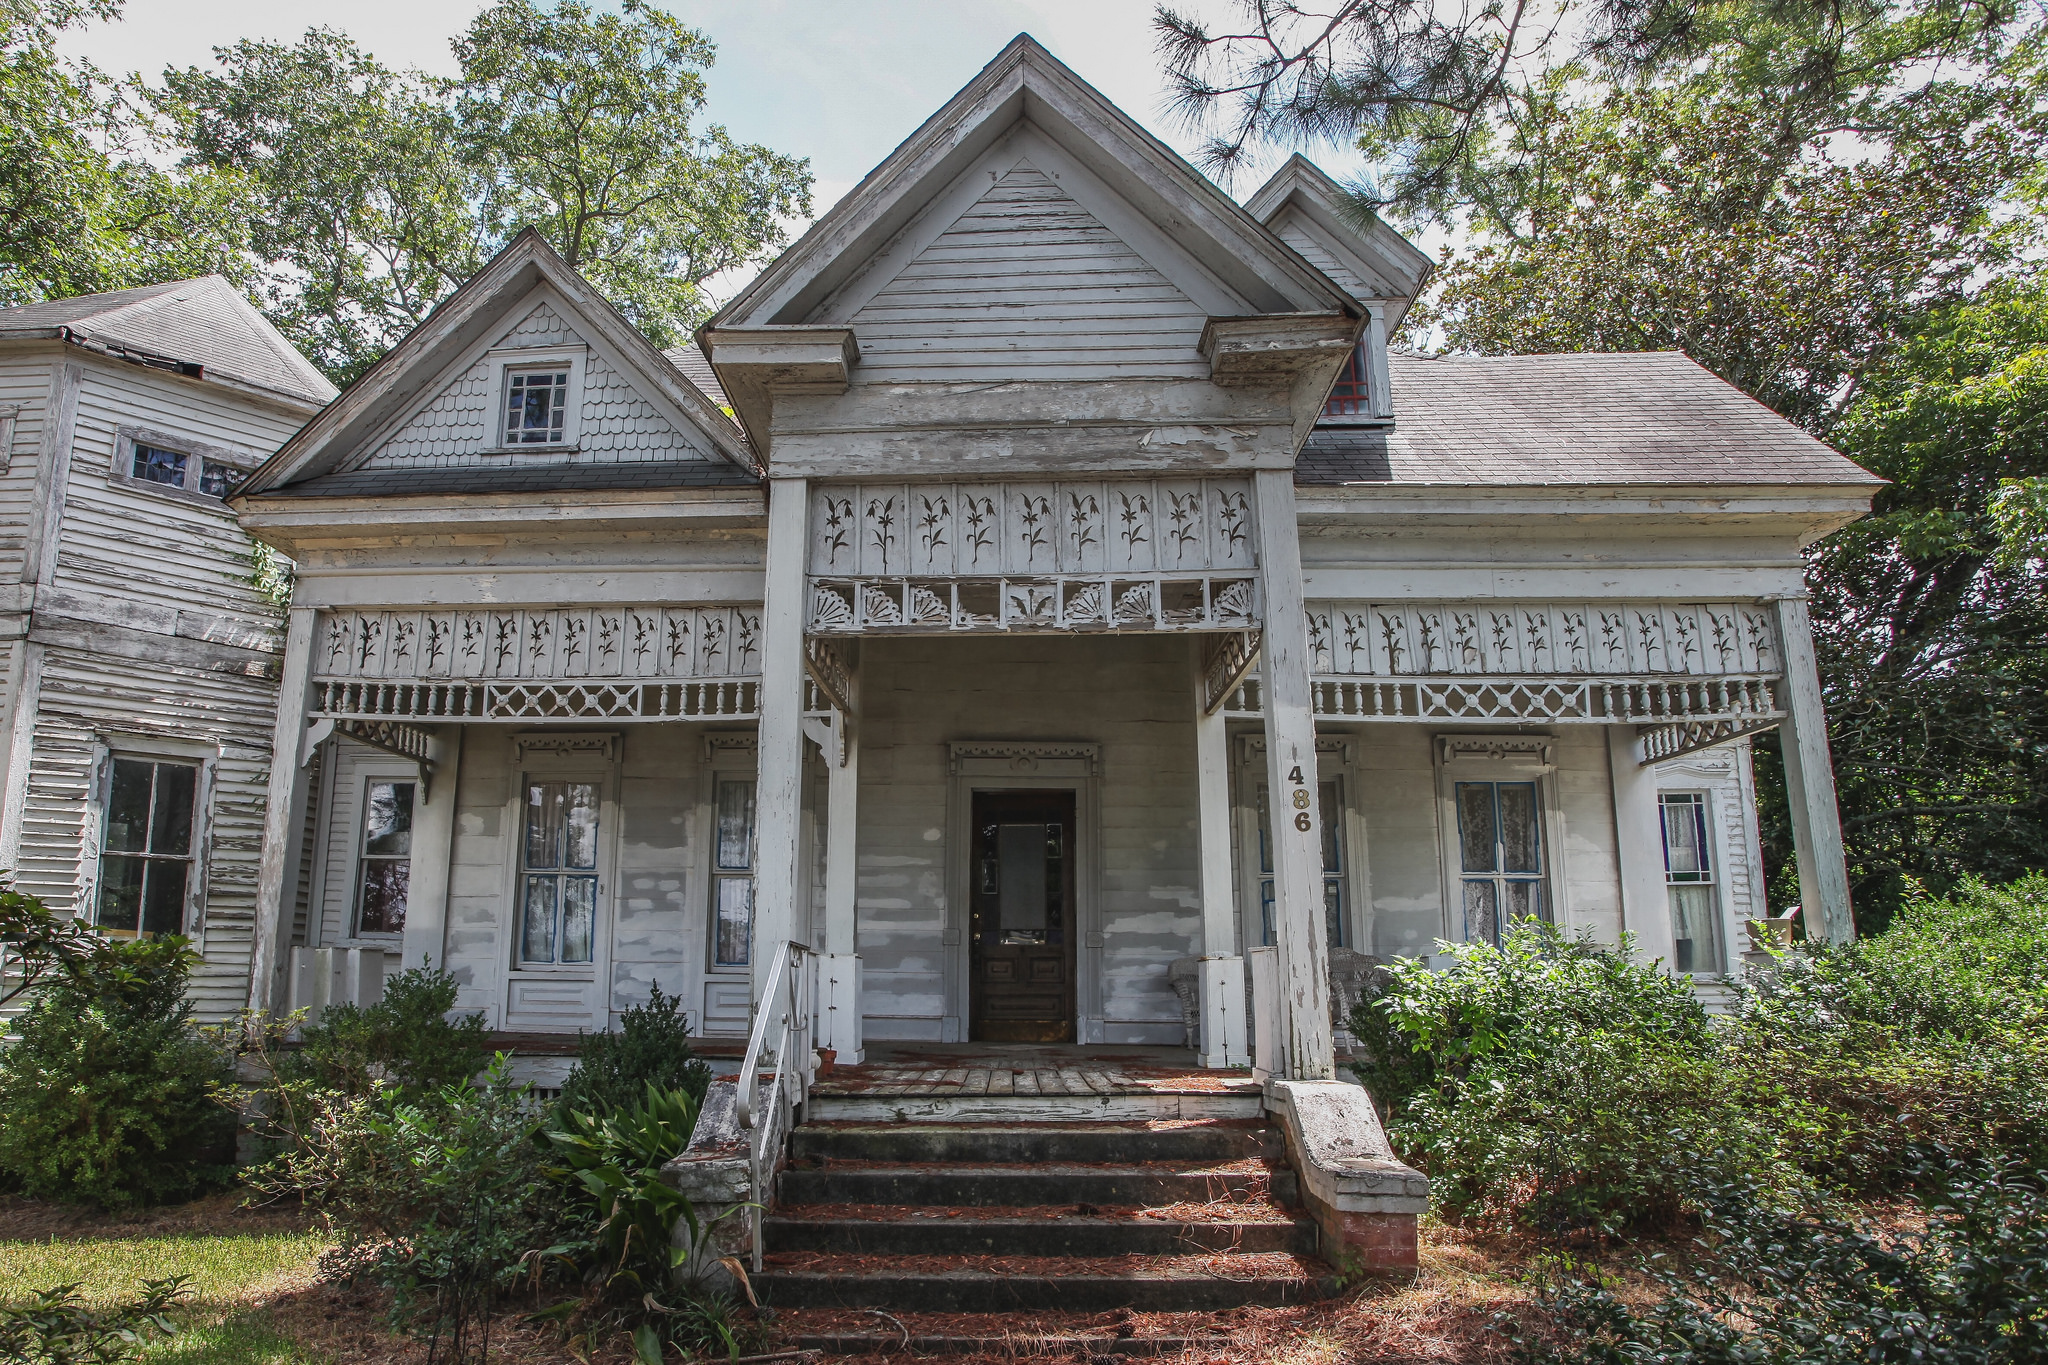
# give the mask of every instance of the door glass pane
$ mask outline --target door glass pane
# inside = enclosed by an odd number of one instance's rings
[[[1691,884],[1668,887],[1674,934],[1673,969],[1678,972],[1720,972],[1725,970],[1721,949],[1714,889],[1709,885]]]
[[[1334,874],[1341,871],[1340,850],[1341,817],[1336,780],[1320,782],[1318,791],[1323,851],[1323,871]]]
[[[727,966],[747,965],[750,961],[753,903],[753,887],[751,879],[731,877],[717,880],[715,959],[717,965]]]
[[[561,865],[561,818],[565,783],[530,783],[528,789],[525,842],[526,846],[525,861],[529,868],[552,868]]]
[[[365,853],[371,855],[409,855],[416,783],[373,780],[368,784],[365,820]]]
[[[148,864],[142,908],[142,930],[151,934],[174,934],[182,931],[189,866],[184,860],[164,859],[151,859]]]
[[[404,927],[409,886],[409,859],[368,859],[363,863],[358,930],[362,933],[400,932]]]
[[[1467,872],[1492,872],[1496,866],[1496,839],[1493,783],[1460,783],[1455,786],[1459,820],[1461,868]]]
[[[596,868],[597,849],[598,801],[596,785],[589,783],[565,783],[564,812],[565,828],[563,838],[564,866],[581,870]]]
[[[555,961],[558,878],[551,876],[528,876],[525,881],[521,956],[528,962],[547,963]]]
[[[1260,884],[1261,928],[1261,946],[1271,946],[1275,944],[1274,927],[1274,912],[1275,900],[1274,883],[1270,880],[1262,880]]]
[[[560,960],[565,963],[590,963],[593,959],[593,934],[596,879],[589,877],[563,878],[563,898]]]
[[[1539,871],[1536,792],[1534,783],[1500,783],[1498,787],[1503,871],[1513,873],[1533,873]]]
[[[1048,884],[1046,863],[1047,831],[1044,823],[1017,823],[998,826],[999,919],[1003,943],[1044,944],[1046,935]]]
[[[156,790],[151,829],[150,852],[183,857],[190,853],[192,820],[196,787],[197,768],[176,764],[160,763],[154,765]]]
[[[1463,883],[1466,941],[1475,942],[1498,943],[1498,926],[1495,884],[1490,880],[1468,880]]]
[[[141,858],[109,856],[102,859],[99,901],[96,922],[101,928],[134,933],[139,927],[145,861]]]
[[[146,848],[152,781],[155,764],[145,761],[114,759],[109,792],[104,849],[110,852],[143,852]]]
[[[1259,867],[1261,874],[1270,875],[1274,872],[1269,834],[1269,808],[1267,787],[1262,785],[1258,788],[1257,809]]]
[[[1341,882],[1335,878],[1325,878],[1324,885],[1327,942],[1330,947],[1344,946]]]
[[[718,784],[717,803],[717,832],[716,865],[718,869],[742,871],[751,869],[755,816],[755,784],[751,781],[722,781]]]

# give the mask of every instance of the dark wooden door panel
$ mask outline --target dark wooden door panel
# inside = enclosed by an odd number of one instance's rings
[[[1075,1040],[1075,797],[1071,791],[990,791],[973,793],[970,884],[970,1036],[973,1040],[1070,1042]]]

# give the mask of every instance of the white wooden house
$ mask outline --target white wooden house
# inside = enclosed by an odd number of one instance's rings
[[[245,1005],[283,613],[256,586],[252,546],[222,499],[333,394],[335,389],[222,278],[205,278],[0,310],[0,834],[0,864],[21,888],[113,935],[182,931],[204,954],[191,988],[204,1016],[219,1018]]]
[[[778,944],[803,941],[823,954],[829,1045],[851,1060],[871,1041],[1002,1039],[1176,1045],[1185,1034],[1174,964],[1197,1002],[1200,1056],[1215,1066],[1245,1058],[1246,953],[1273,947],[1289,1075],[1330,1075],[1332,953],[1420,954],[1531,914],[1611,939],[1626,929],[1671,966],[1711,980],[1764,909],[1747,736],[1783,729],[1809,927],[1840,938],[1851,924],[1802,584],[1801,547],[1864,512],[1877,480],[1692,363],[1668,354],[1429,359],[1389,353],[1386,338],[1426,278],[1427,259],[1385,226],[1357,227],[1322,174],[1298,157],[1240,206],[1030,41],[1020,38],[677,353],[661,355],[535,236],[523,236],[276,454],[233,499],[245,527],[298,562],[277,738],[258,910],[256,1003],[290,999],[295,948],[447,965],[496,1028],[522,1034],[601,1029],[655,983],[686,998],[707,1034],[741,1034]]]

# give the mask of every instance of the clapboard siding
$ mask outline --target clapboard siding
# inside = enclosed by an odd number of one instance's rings
[[[708,455],[650,402],[607,355],[592,347],[583,364],[578,433],[573,450],[530,447],[508,453],[497,450],[499,394],[492,389],[496,372],[491,357],[483,356],[429,400],[397,432],[354,468],[502,467],[508,462],[562,461],[620,463],[708,459]],[[586,344],[585,340],[549,303],[542,302],[492,343],[491,349]]]
[[[861,349],[860,383],[988,378],[1202,377],[1209,369],[1196,350],[1206,314],[1198,305],[1045,175],[1027,166],[1010,171],[857,311],[851,322]]]
[[[319,857],[317,935],[309,941],[330,945],[351,936],[357,832],[357,820],[367,777],[371,770],[402,772],[411,770],[405,761],[353,741],[338,738],[324,756],[333,773],[330,781],[323,778],[324,810],[315,853]]]
[[[209,613],[230,627],[214,636],[248,644],[251,637],[274,648],[279,612],[255,589],[251,575],[251,545],[226,505],[166,495],[111,477],[118,429],[137,427],[242,453],[253,466],[296,428],[293,419],[237,403],[209,387],[162,378],[138,367],[94,365],[88,366],[80,393],[76,432],[64,504],[55,587],[112,595],[130,604]]]
[[[1364,300],[1382,297],[1390,291],[1363,278],[1342,263],[1324,246],[1295,223],[1283,222],[1277,229],[1277,235],[1331,280],[1356,299]]]
[[[50,352],[0,355],[0,409],[17,408],[12,425],[12,434],[0,474],[0,581],[16,581],[20,576],[24,542],[33,502],[36,469],[50,392],[53,361]]]
[[[79,891],[88,871],[80,866],[96,735],[112,735],[124,746],[145,750],[151,738],[206,742],[218,748],[205,849],[206,896],[198,935],[205,959],[195,973],[190,993],[204,1018],[224,1018],[246,1002],[249,939],[269,768],[268,742],[275,701],[274,687],[263,680],[154,663],[145,670],[124,661],[51,646],[46,653],[29,786],[23,816],[18,875],[21,886],[63,913],[79,912]]]

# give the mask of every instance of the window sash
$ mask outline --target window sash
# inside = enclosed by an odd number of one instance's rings
[[[362,824],[356,882],[356,930],[357,934],[402,933],[405,926],[409,889],[411,844],[417,783],[389,778],[365,778]],[[380,797],[380,789],[389,794]]]
[[[200,767],[194,763],[142,758],[109,757],[93,922],[102,931],[121,936],[182,933],[193,880]]]
[[[217,501],[227,498],[246,481],[252,471],[244,466],[205,454],[200,450],[188,450],[160,441],[133,437],[128,439],[127,474],[130,481]]]
[[[1318,804],[1321,821],[1323,853],[1323,884],[1327,947],[1348,947],[1345,880],[1341,823],[1343,808],[1339,779],[1318,780]],[[1270,837],[1268,786],[1260,784],[1257,797],[1257,829],[1260,874],[1259,891],[1262,943],[1268,947],[1276,943],[1274,918],[1275,898]]]
[[[1324,416],[1355,416],[1370,415],[1369,368],[1366,351],[1369,342],[1362,338],[1353,349],[1331,391],[1323,410]]]
[[[1521,919],[1551,920],[1545,884],[1541,794],[1535,781],[1457,781],[1452,785],[1458,839],[1454,853],[1465,941],[1498,945],[1504,928]]]
[[[1682,973],[1722,973],[1726,967],[1717,885],[1708,820],[1708,805],[1704,792],[1659,793],[1659,809],[1667,890],[1673,937],[1672,971]]]
[[[505,381],[503,438],[506,445],[560,444],[565,441],[571,369],[567,366],[550,365],[530,368],[507,368]]]

